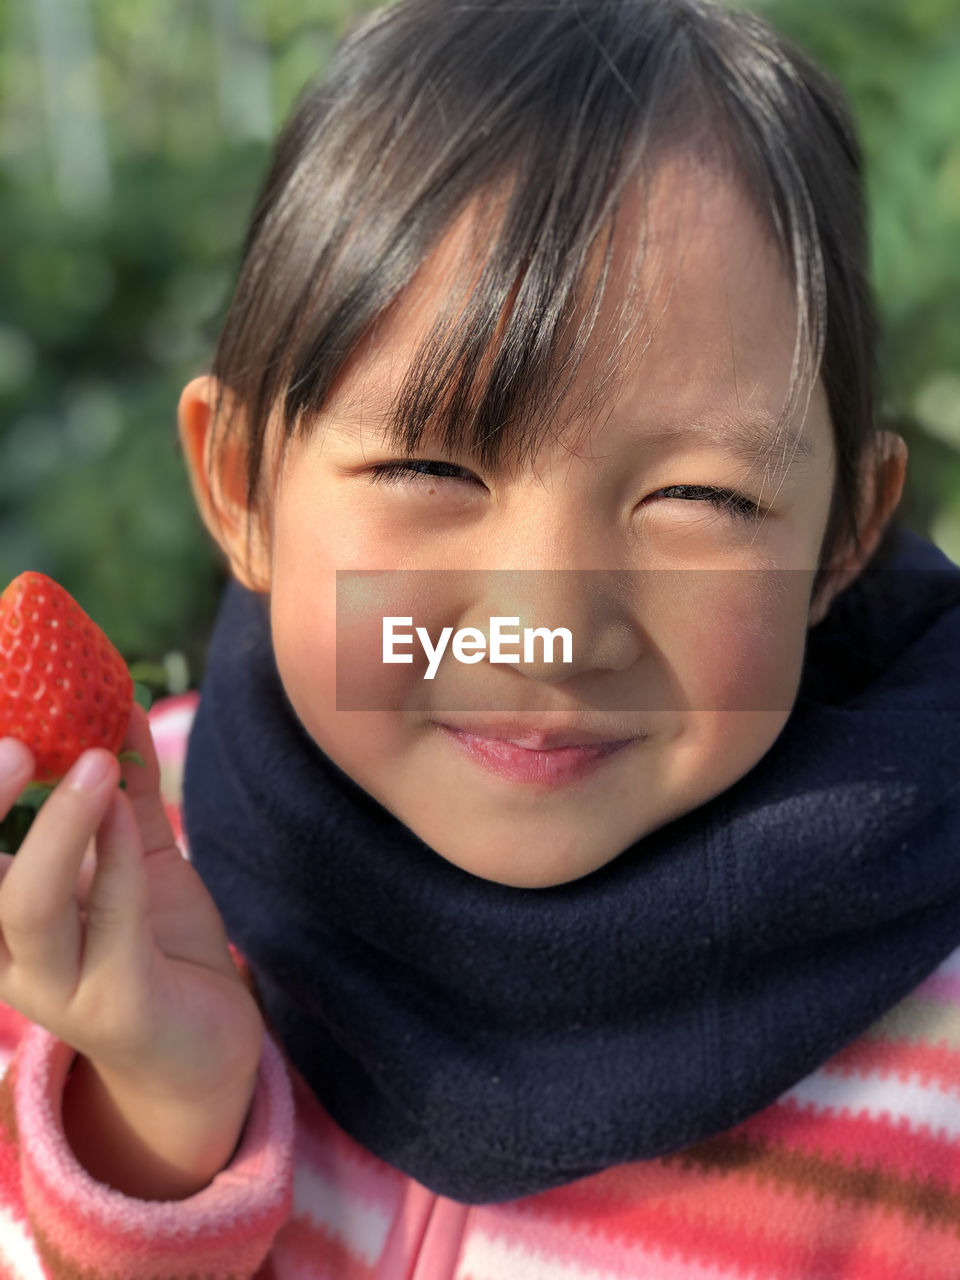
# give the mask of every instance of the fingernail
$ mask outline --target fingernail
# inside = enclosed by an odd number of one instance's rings
[[[110,764],[109,758],[101,752],[84,752],[67,775],[68,785],[76,790],[91,791],[95,789],[105,780],[108,775]]]
[[[26,760],[23,744],[16,739],[10,737],[0,738],[0,778],[5,779],[10,778],[23,770]]]

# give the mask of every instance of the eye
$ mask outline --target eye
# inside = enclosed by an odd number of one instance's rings
[[[403,486],[423,480],[462,479],[483,484],[465,468],[444,461],[428,459],[403,459],[375,465],[370,470],[371,483]],[[734,519],[746,522],[755,520],[762,512],[760,506],[745,495],[722,487],[695,485],[672,485],[656,492],[670,496],[682,495],[680,500],[705,501],[714,507],[725,511]]]
[[[429,480],[436,479],[466,479],[482,483],[464,468],[444,461],[425,459],[405,459],[375,465],[370,470],[371,483],[388,483],[396,485],[410,484],[420,478]]]
[[[672,485],[656,492],[673,496],[679,492],[684,496],[679,500],[685,500],[686,495],[693,495],[693,500],[705,501],[715,507],[725,511],[735,520],[754,521],[761,513],[761,507],[745,495],[732,490],[713,486],[691,485]]]

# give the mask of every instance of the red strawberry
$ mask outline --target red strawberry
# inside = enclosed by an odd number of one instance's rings
[[[106,636],[63,587],[43,573],[27,570],[14,579],[0,595],[0,737],[12,736],[27,744],[36,758],[35,783],[55,784],[87,747],[103,747],[116,754],[126,737],[135,689],[123,658]]]

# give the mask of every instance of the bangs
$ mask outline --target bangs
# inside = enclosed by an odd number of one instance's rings
[[[462,215],[475,209],[472,246],[388,413],[386,432],[397,450],[414,453],[425,433],[488,468],[531,457],[554,422],[587,352],[603,342],[606,364],[572,412],[589,414],[615,387],[621,352],[644,312],[637,285],[645,236],[640,226],[624,305],[603,335],[596,329],[611,275],[615,226],[627,186],[644,195],[658,163],[670,155],[692,158],[731,177],[751,202],[779,248],[796,293],[796,340],[783,426],[812,391],[823,356],[827,319],[825,259],[844,260],[843,245],[825,253],[817,200],[850,198],[850,192],[811,191],[808,182],[819,171],[821,186],[842,182],[856,149],[818,71],[786,53],[768,27],[749,15],[694,1],[565,3],[527,8],[502,0],[468,8],[418,0],[378,12],[343,45],[326,82],[305,95],[282,134],[248,235],[243,270],[211,370],[243,405],[251,429],[248,504],[254,507],[265,423],[276,404],[283,404],[284,441],[311,433],[353,355]]]
[[[373,402],[366,383],[348,400],[341,380],[350,368],[342,365],[325,396],[287,395],[288,427],[307,430],[323,407],[334,401],[331,413],[364,426],[375,423],[398,454],[416,454],[425,437],[450,453],[472,456],[483,469],[523,463],[534,454],[564,405],[587,352],[604,352],[603,367],[591,376],[571,414],[591,417],[612,389],[622,368],[618,355],[637,320],[639,308],[623,304],[600,331],[600,318],[614,264],[614,237],[621,184],[596,201],[600,208],[583,211],[583,226],[545,227],[546,214],[531,228],[528,185],[516,177],[508,189],[471,194],[465,212],[440,232],[441,240],[422,265],[434,287],[420,294],[417,275],[358,339],[354,351],[370,349],[394,307],[424,297],[435,320],[417,348],[391,401]],[[631,253],[632,299],[643,254]]]

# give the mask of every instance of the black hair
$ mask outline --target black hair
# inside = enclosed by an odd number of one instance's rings
[[[221,398],[214,421],[243,432],[247,510],[263,519],[270,508],[262,481],[265,429],[272,409],[282,402],[282,443],[311,430],[349,358],[471,199],[496,197],[495,224],[475,286],[456,316],[447,312],[421,349],[393,408],[389,431],[395,447],[411,454],[428,424],[443,442],[493,467],[507,454],[520,461],[538,445],[586,350],[607,281],[616,213],[629,183],[668,154],[691,154],[733,175],[768,227],[795,284],[798,335],[783,422],[820,374],[829,406],[838,467],[813,593],[834,550],[859,540],[860,465],[875,438],[877,321],[870,287],[861,149],[844,93],[832,79],[757,15],[708,0],[404,0],[374,13],[342,42],[324,78],[303,92],[277,142],[246,238],[239,278],[210,369],[242,414],[224,414]],[[605,252],[581,324],[570,324],[598,244]]]

